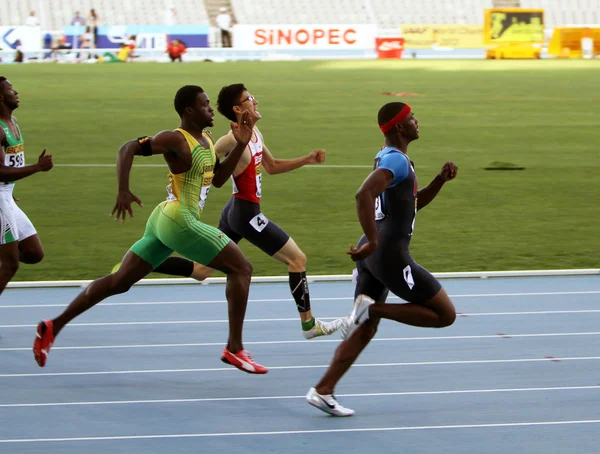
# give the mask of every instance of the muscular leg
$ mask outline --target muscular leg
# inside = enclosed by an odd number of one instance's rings
[[[286,264],[288,268],[290,283],[290,287],[298,307],[301,322],[305,322],[309,321],[313,318],[308,291],[308,286],[306,282],[306,268],[307,258],[292,238],[289,239],[280,250],[273,255],[275,259]]]
[[[73,300],[63,313],[53,320],[54,336],[58,335],[64,326],[76,317],[91,308],[98,303],[107,298],[114,295],[127,292],[131,286],[143,278],[151,272],[153,268],[151,264],[147,262],[131,251],[128,251],[123,260],[120,269],[115,273],[95,280]]]
[[[19,250],[17,240],[12,242],[0,245],[0,295],[15,275],[19,267]]]
[[[28,237],[19,242],[20,262],[28,264],[36,264],[42,261],[44,257],[44,249],[38,235],[34,233],[34,235]]]
[[[289,239],[280,250],[273,255],[275,259],[288,265],[288,272],[305,272],[306,268],[307,258],[292,238]]]
[[[380,318],[385,318],[403,323],[421,327],[442,327],[451,325],[456,317],[455,309],[443,287],[436,295],[424,304],[384,304],[380,301],[370,307],[369,320],[357,328],[353,334],[338,346],[333,359],[326,373],[315,387],[319,394],[332,394],[335,386],[355,361],[376,333]]]
[[[414,326],[423,327],[440,328],[452,325],[456,318],[456,311],[446,291],[442,288],[435,296],[423,304],[416,304],[412,303],[398,304],[374,305],[370,307],[370,317],[390,319],[395,321]]]
[[[191,273],[190,277],[200,282],[204,280],[212,275],[214,271],[212,268],[202,265],[198,263],[194,262],[192,274]]]
[[[209,267],[221,271],[227,275],[226,292],[226,296],[228,303],[229,329],[229,336],[227,348],[231,353],[237,353],[243,349],[242,336],[243,325],[247,304],[250,283],[253,269],[251,264],[243,254],[235,242],[230,241],[224,249],[209,263]]]
[[[315,387],[318,393],[324,395],[333,393],[335,386],[352,365],[377,332],[377,328],[380,320],[373,317],[357,328],[350,337],[341,343],[336,350],[329,367],[324,375]],[[379,302],[370,307],[385,305]]]

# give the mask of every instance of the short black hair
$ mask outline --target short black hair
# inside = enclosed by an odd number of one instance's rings
[[[226,86],[223,87],[219,93],[217,101],[217,108],[220,113],[229,120],[235,122],[237,119],[235,112],[233,110],[234,105],[238,103],[243,92],[247,90],[243,83],[239,83]]]
[[[392,102],[386,104],[379,110],[378,115],[378,125],[381,126],[393,119],[407,104],[400,102]]]
[[[174,99],[174,107],[180,117],[182,117],[186,108],[191,107],[195,104],[197,95],[199,93],[204,93],[204,91],[201,87],[194,85],[187,85],[180,88],[177,92]]]
[[[2,84],[2,82],[7,81],[7,78],[3,76],[0,76],[0,84]],[[3,89],[0,89],[0,93],[4,92],[3,91]]]

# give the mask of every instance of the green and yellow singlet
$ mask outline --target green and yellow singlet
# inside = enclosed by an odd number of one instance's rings
[[[192,155],[192,165],[188,171],[180,174],[169,173],[168,195],[166,200],[160,203],[149,217],[144,237],[132,246],[131,250],[155,268],[174,252],[206,266],[231,240],[223,233],[217,229],[200,221],[200,217],[205,204],[214,175],[216,156],[213,144],[208,134],[202,133],[209,142],[209,148],[205,148],[190,134],[181,128],[176,130],[184,135]]]

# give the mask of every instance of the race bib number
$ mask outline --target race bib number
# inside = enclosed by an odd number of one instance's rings
[[[378,220],[382,220],[385,216],[385,214],[383,213],[381,196],[378,196],[375,201],[375,219]]]
[[[202,211],[206,202],[209,191],[211,186],[209,185],[207,186],[202,186],[200,194],[199,205],[200,210]]]
[[[269,221],[262,213],[259,213],[259,214],[252,218],[249,223],[256,231],[261,232],[268,225]]]
[[[256,178],[256,188],[257,188],[256,192],[256,196],[259,198],[261,197],[262,193],[262,173],[257,173]]]
[[[6,155],[5,158],[5,165],[11,167],[23,167],[25,164],[24,159],[24,155],[25,154],[22,153],[15,155]]]
[[[25,163],[24,157],[23,144],[20,144],[15,146],[8,146],[5,151],[5,166],[10,167],[24,167]]]

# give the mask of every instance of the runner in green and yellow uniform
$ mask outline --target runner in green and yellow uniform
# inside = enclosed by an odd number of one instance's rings
[[[213,125],[214,111],[206,94],[199,86],[184,86],[177,93],[174,100],[175,108],[181,118],[181,126],[173,131],[163,131],[152,137],[144,137],[130,141],[121,147],[117,163],[119,194],[112,214],[124,222],[127,212],[133,218],[131,203],[135,202],[142,206],[140,200],[129,190],[129,175],[135,155],[163,154],[170,171],[167,199],[156,207],[148,219],[144,236],[132,246],[125,256],[118,271],[95,281],[79,294],[61,315],[54,319],[40,322],[34,344],[34,357],[42,368],[55,337],[67,323],[107,297],[128,291],[131,286],[149,274],[174,252],[227,274],[226,294],[229,307],[229,341],[222,354],[223,361],[249,373],[264,374],[268,369],[254,362],[251,355],[243,349],[242,332],[252,271],[252,266],[234,242],[219,230],[201,222],[200,218],[211,184],[220,187],[229,179],[252,135],[254,121],[247,111],[240,114],[237,123],[230,123],[236,143],[228,157],[221,162],[216,157],[211,137],[204,130]]]

